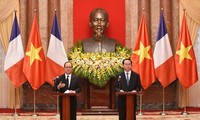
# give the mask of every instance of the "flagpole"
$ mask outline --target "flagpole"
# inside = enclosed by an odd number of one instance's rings
[[[57,114],[56,112],[55,116],[60,116],[59,111],[59,96],[57,96],[57,106],[56,104]]]
[[[14,107],[15,111],[13,115],[14,116],[19,116],[18,112],[17,114],[16,105],[16,88],[15,86],[14,93],[15,98],[14,105],[15,109]],[[14,10],[16,16],[16,14],[17,10]]]
[[[33,112],[32,116],[37,116],[37,114],[35,112],[35,89],[34,91],[34,114]]]
[[[140,96],[140,110],[138,114],[140,116],[142,116],[143,115],[142,110],[142,96],[143,94],[138,95]],[[141,91],[142,93],[142,90]]]
[[[189,113],[188,113],[186,108],[187,106],[187,97],[188,93],[187,95],[187,89],[184,88],[186,96],[185,94],[185,101],[184,108],[184,112],[180,113],[183,115],[189,115]]]
[[[14,107],[15,112],[14,112],[13,116],[19,116],[18,112],[17,114],[16,103],[16,87],[15,89],[15,93],[14,91],[15,96]]]
[[[57,114],[56,112],[55,116],[60,116],[59,111],[59,96],[58,95],[56,96],[57,100],[56,106]],[[54,83],[56,81],[54,78]]]
[[[16,91],[16,87],[15,86],[14,93],[14,100],[15,98],[14,102],[14,106],[15,112],[14,110],[13,116],[19,116],[18,112],[17,114],[16,101],[16,93],[17,95]],[[14,10],[15,16],[16,18],[17,11],[18,10]],[[14,21],[15,21],[15,20],[14,19]],[[14,24],[14,23],[13,22],[13,24]],[[12,27],[12,29],[13,29],[13,28]]]
[[[33,108],[34,106],[33,110],[34,108],[34,114],[33,112],[32,116],[37,116],[36,112],[35,111],[35,89],[34,92],[34,104]],[[34,9],[34,13],[35,15],[37,10],[35,9]],[[30,4],[32,5],[34,4]],[[32,7],[33,7],[34,6],[32,6]]]
[[[161,114],[162,115],[166,115],[165,110],[165,88],[163,86],[163,110]]]
[[[140,110],[138,114],[140,116],[142,116],[143,115],[142,110],[142,95],[144,94],[140,94]],[[142,13],[144,13],[145,8],[142,8]],[[142,93],[142,88],[141,91]]]

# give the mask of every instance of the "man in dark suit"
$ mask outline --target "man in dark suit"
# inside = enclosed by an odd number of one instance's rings
[[[132,66],[132,61],[129,59],[124,59],[122,63],[123,65],[124,71],[120,73],[116,76],[115,85],[115,91],[118,92],[137,92],[141,90],[140,76],[136,73],[131,70]],[[118,107],[119,113],[119,120],[126,120],[126,96],[118,96],[118,105],[119,109]],[[134,109],[135,112],[133,113],[136,120],[136,103],[137,105],[136,97],[137,97],[135,94],[134,99],[134,103],[135,101],[134,105],[135,105],[133,109]]]
[[[80,79],[76,76],[73,74],[72,73],[73,70],[71,69],[73,68],[72,63],[68,62],[65,62],[64,65],[65,73],[56,78],[53,89],[55,90],[53,91],[57,91],[61,93],[79,93],[81,90]],[[70,99],[70,120],[76,120],[76,113],[77,101],[76,96],[71,96]],[[59,101],[60,115],[60,120],[62,120],[62,114],[66,114],[64,113],[62,113],[62,107],[69,107],[67,106],[62,106],[62,97],[59,97]]]

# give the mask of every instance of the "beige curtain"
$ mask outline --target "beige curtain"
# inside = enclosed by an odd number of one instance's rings
[[[198,80],[194,85],[189,88],[188,93],[188,98],[189,96],[188,101],[188,106],[193,107],[200,107],[200,95],[199,97],[200,91],[200,80]],[[197,39],[195,40],[194,49],[196,57],[196,59],[198,66],[197,64],[198,70],[198,75],[200,79],[200,63],[199,65],[200,61],[200,27],[198,30]]]
[[[14,10],[17,10],[17,16],[19,16],[19,0],[1,0],[0,3],[0,40],[2,44],[2,46],[5,52],[7,51],[9,41],[10,37],[10,35],[12,27],[14,15]],[[1,93],[5,96],[1,96],[2,103],[6,103],[5,101],[11,100],[7,103],[9,104],[4,106],[8,106],[10,108],[14,108],[15,104],[15,100],[16,102],[16,108],[19,108],[20,106],[20,100],[21,92],[20,88],[15,89],[11,82],[1,82],[4,81],[8,81],[10,80],[6,77],[6,74],[2,74],[2,77],[0,78],[0,82],[4,84],[1,89],[3,89],[2,91],[6,93]],[[2,67],[5,65],[1,65],[1,70],[3,71],[4,68]],[[16,92],[16,96],[15,98],[15,94]],[[1,62],[2,64],[4,63],[2,62]],[[5,56],[4,57],[5,59]]]
[[[179,0],[179,26],[181,27],[182,20],[183,14],[184,13],[183,9],[185,9],[185,12],[188,26],[191,37],[192,43],[194,44],[198,34],[198,31],[200,23],[200,0]],[[179,84],[179,105],[180,107],[184,107],[186,102],[186,105],[188,105],[188,100],[189,94],[188,96],[189,91],[184,89],[182,86],[182,85]],[[199,64],[198,62],[197,64]]]
[[[180,16],[179,22],[181,26],[181,24],[183,13],[183,9],[186,9],[186,17],[188,25],[189,31],[190,31],[191,39],[193,43],[195,42],[198,30],[198,28],[200,24],[200,0],[180,0],[179,14]]]

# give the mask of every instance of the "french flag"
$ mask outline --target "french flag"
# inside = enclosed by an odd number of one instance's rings
[[[56,14],[55,13],[52,29],[50,39],[50,41],[47,53],[46,64],[46,70],[45,68],[46,74],[46,81],[52,85],[54,84],[54,82],[53,80],[58,76],[64,73],[64,67],[63,67],[65,62],[69,60],[68,59],[64,48],[59,29],[59,26]]]
[[[163,87],[165,87],[167,86],[176,79],[175,64],[172,51],[166,27],[163,14],[161,12],[160,22],[159,26],[157,39],[156,42],[153,56],[154,58],[155,73],[158,80],[159,80]]]
[[[23,72],[23,66],[24,52],[21,37],[19,28],[17,19],[15,14],[13,25],[11,33],[10,40],[8,47],[7,53],[5,59],[4,66],[4,70],[10,79],[12,83],[16,88],[20,86],[27,80]]]

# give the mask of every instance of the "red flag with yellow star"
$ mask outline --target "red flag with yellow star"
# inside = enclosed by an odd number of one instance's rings
[[[149,40],[148,35],[146,24],[145,16],[143,14],[142,17],[139,28],[138,34],[134,48],[132,54],[131,59],[133,64],[132,65],[132,70],[139,74],[140,76],[141,83],[144,89],[146,89],[156,80],[154,68],[154,64],[152,54],[152,50],[151,45]]]
[[[40,37],[36,15],[34,15],[34,17],[32,25],[31,30],[27,47],[25,55],[23,67],[23,71],[31,86],[34,90],[37,90],[41,85],[45,83],[44,75],[45,63],[44,51],[43,50]]]
[[[197,68],[195,55],[192,44],[189,31],[188,28],[186,18],[184,13],[182,21],[181,31],[180,32],[179,39],[176,52],[175,59],[176,70],[177,76],[179,80],[183,86],[183,87],[188,88],[196,82],[197,82],[198,79]]]

